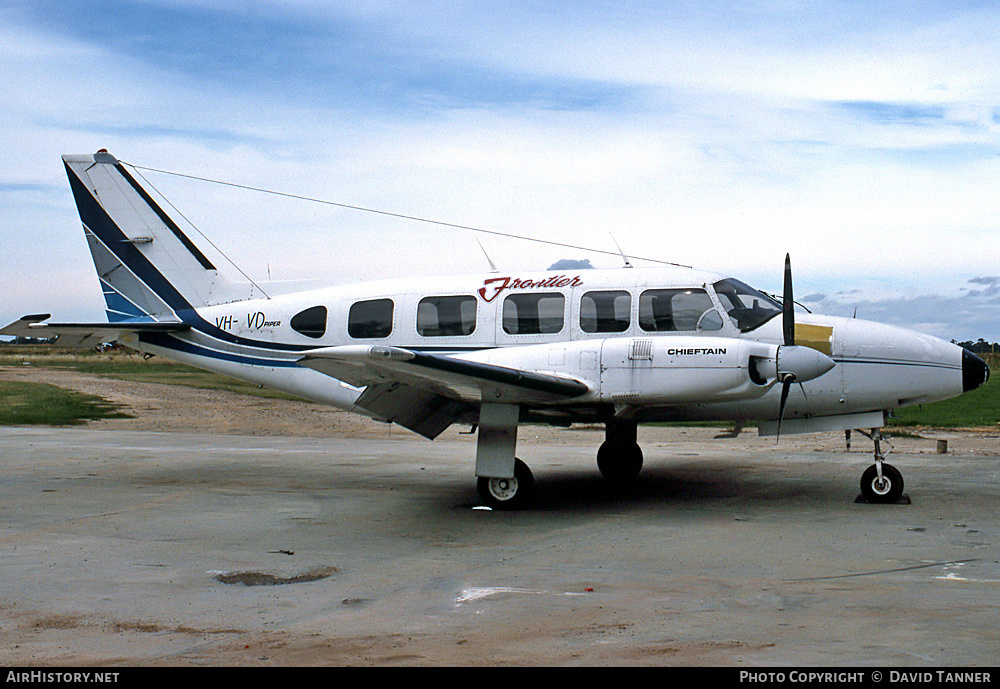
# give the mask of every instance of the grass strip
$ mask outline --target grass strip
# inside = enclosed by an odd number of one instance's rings
[[[890,419],[889,427],[917,427],[922,426],[944,428],[951,427],[972,428],[997,427],[1000,422],[1000,371],[995,371],[985,385],[961,396],[931,404],[903,408],[894,412],[894,418]]]
[[[78,425],[90,420],[113,418],[130,418],[120,410],[121,406],[104,398],[58,387],[50,384],[15,381],[5,382],[0,380],[0,425],[48,425],[55,426]]]

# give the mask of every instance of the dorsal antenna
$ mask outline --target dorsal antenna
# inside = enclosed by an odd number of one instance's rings
[[[617,241],[614,237],[613,234],[609,233],[616,247],[624,262],[624,268],[631,268],[633,267],[628,258],[623,251]]]
[[[484,254],[491,268],[491,272],[495,273],[499,272],[497,267],[491,259],[480,241],[477,238],[476,240]]]

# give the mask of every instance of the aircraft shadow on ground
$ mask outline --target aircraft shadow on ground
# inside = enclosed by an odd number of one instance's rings
[[[615,484],[602,477],[595,467],[542,467],[536,473],[535,500],[532,511],[583,511],[627,508],[638,509],[686,508],[723,504],[744,507],[772,503],[786,507],[790,504],[820,507],[853,502],[855,496],[850,485],[784,471],[777,476],[767,474],[764,468],[748,468],[742,464],[711,461],[645,467],[637,479],[624,484]]]

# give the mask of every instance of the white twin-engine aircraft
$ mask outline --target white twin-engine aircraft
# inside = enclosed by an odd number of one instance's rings
[[[870,502],[896,502],[904,488],[901,474],[883,460],[878,433],[892,409],[946,399],[981,386],[990,374],[986,364],[967,350],[929,335],[865,321],[808,314],[795,323],[789,262],[786,256],[783,303],[731,277],[678,267],[500,274],[382,280],[269,297],[256,286],[228,282],[115,157],[105,152],[62,157],[107,304],[108,323],[45,323],[49,315],[27,316],[0,331],[4,335],[58,337],[59,343],[86,347],[115,339],[129,347],[398,424],[432,440],[453,423],[470,424],[478,430],[475,470],[481,499],[493,508],[519,508],[531,503],[532,473],[514,454],[519,423],[605,424],[607,437],[596,454],[600,472],[613,482],[633,479],[642,467],[642,453],[636,441],[637,423],[700,420],[759,423],[760,434],[867,429],[875,441],[875,462],[862,476],[861,491]]]

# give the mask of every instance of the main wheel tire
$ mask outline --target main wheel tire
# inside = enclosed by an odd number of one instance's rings
[[[624,483],[634,480],[640,472],[643,465],[643,456],[640,446],[634,443],[623,444],[604,442],[600,447],[597,454],[597,462],[599,470],[606,479],[615,483]]]
[[[902,495],[904,484],[902,474],[890,464],[882,463],[882,479],[880,481],[876,466],[872,465],[863,473],[860,484],[862,495],[867,502],[881,504],[889,504],[897,502]]]
[[[528,506],[533,502],[534,490],[534,482],[532,474],[527,465],[519,459],[515,459],[514,478],[504,478],[480,477],[477,482],[477,487],[481,499],[489,508],[501,510],[513,510],[522,509]]]

